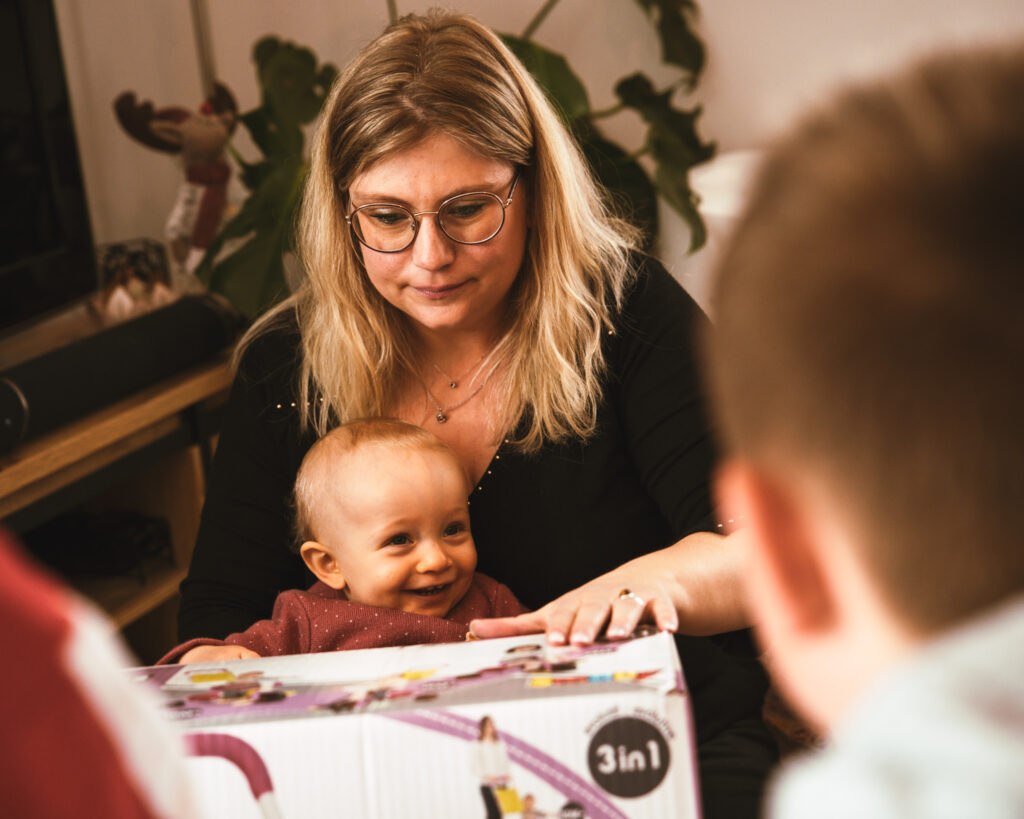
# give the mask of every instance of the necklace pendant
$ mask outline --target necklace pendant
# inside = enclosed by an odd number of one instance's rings
[[[447,420],[447,418],[443,411],[444,410],[439,410],[435,416],[436,420],[439,424],[444,424]]]
[[[458,385],[457,385],[456,381],[453,380],[449,382],[449,387],[452,389],[456,389]]]

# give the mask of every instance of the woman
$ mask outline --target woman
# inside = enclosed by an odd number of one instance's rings
[[[609,635],[628,633],[645,612],[661,627],[692,635],[720,633],[746,625],[739,599],[737,543],[715,535],[707,482],[714,458],[691,348],[692,335],[704,317],[660,265],[634,251],[634,233],[610,215],[574,143],[528,73],[496,36],[470,17],[440,13],[406,18],[368,45],[341,75],[326,104],[314,147],[301,216],[299,250],[308,277],[294,296],[255,325],[243,340],[239,371],[225,415],[190,575],[182,586],[181,637],[222,637],[268,615],[277,593],[313,582],[289,550],[289,492],[300,460],[314,439],[335,425],[362,416],[393,415],[430,429],[452,447],[475,483],[470,506],[480,570],[506,583],[535,613],[523,620],[480,624],[480,634],[545,630],[550,642],[591,642],[606,622]],[[756,667],[741,666],[706,639],[690,637],[679,642],[698,713],[698,739],[740,772],[709,786],[711,766],[701,771],[710,790],[755,800],[762,777],[736,743],[770,755],[757,715],[764,681]],[[722,730],[740,720],[750,735]]]
[[[477,740],[473,745],[471,762],[473,773],[479,782],[487,819],[500,819],[503,813],[498,801],[496,788],[506,788],[510,786],[511,769],[507,751],[499,736],[492,717],[484,715],[479,722],[479,731]]]

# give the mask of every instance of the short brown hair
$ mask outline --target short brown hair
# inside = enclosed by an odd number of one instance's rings
[[[316,539],[314,524],[328,465],[364,446],[381,444],[409,450],[433,450],[447,453],[455,460],[455,454],[443,441],[428,431],[402,420],[389,418],[368,418],[355,420],[335,428],[316,441],[306,454],[299,468],[294,489],[295,523],[295,550],[306,540]]]
[[[894,79],[852,89],[805,120],[769,154],[718,270],[714,306],[717,321],[707,348],[711,383],[728,446],[743,457],[781,474],[808,473],[828,489],[857,527],[865,563],[892,608],[917,628],[936,631],[1024,589],[1024,552],[1017,539],[1024,528],[1024,48],[1019,45],[931,57]]]

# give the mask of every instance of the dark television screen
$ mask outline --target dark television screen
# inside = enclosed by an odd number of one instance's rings
[[[0,215],[0,335],[81,298],[96,288],[96,270],[89,220],[52,0],[0,0]]]

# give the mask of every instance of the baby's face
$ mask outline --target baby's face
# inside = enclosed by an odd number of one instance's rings
[[[467,478],[452,454],[432,449],[400,449],[383,445],[367,445],[348,456],[332,473],[322,499],[323,507],[316,525],[321,543],[331,551],[341,570],[350,601],[434,616],[445,616],[469,589],[476,564],[476,554],[469,523]]]

